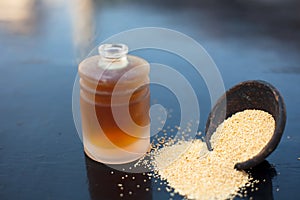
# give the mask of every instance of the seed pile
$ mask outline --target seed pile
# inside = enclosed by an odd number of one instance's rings
[[[264,111],[260,110],[244,110],[243,112],[239,112],[235,114],[230,118],[226,120],[218,127],[216,131],[212,136],[211,140],[213,151],[217,153],[221,156],[225,156],[230,157],[230,159],[233,163],[242,162],[247,160],[251,158],[255,155],[259,153],[268,142],[271,138],[274,132],[275,128],[275,121],[272,115]]]
[[[251,176],[244,171],[239,171],[234,169],[235,163],[244,161],[252,157],[262,150],[272,136],[275,128],[275,122],[273,118],[269,113],[259,110],[245,110],[234,115],[223,122],[212,136],[211,141],[214,150],[210,153],[206,148],[205,143],[201,140],[181,141],[169,146],[164,147],[154,152],[152,165],[154,163],[155,172],[159,175],[161,179],[166,180],[169,186],[176,192],[191,199],[232,199],[237,195],[241,196],[246,195],[246,187],[253,187],[255,180],[252,180]]]

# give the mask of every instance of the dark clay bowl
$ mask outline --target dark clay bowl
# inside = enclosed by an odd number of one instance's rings
[[[275,121],[275,130],[273,135],[271,139],[267,144],[262,150],[262,151],[247,161],[235,164],[235,169],[248,169],[253,167],[259,164],[265,160],[276,148],[279,143],[283,133],[285,127],[286,117],[286,111],[284,102],[282,97],[276,88],[270,84],[264,81],[247,81],[238,84],[229,90],[221,97],[213,108],[208,118],[205,131],[206,135],[206,143],[209,150],[213,150],[211,147],[210,140],[211,136],[215,131],[219,124],[220,124],[227,118],[238,112],[248,109],[254,109],[261,110],[265,111],[269,113],[274,117]]]

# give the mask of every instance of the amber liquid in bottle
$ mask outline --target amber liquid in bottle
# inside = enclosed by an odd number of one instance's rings
[[[80,84],[80,102],[82,121],[83,141],[86,154],[96,161],[111,164],[117,164],[126,163],[137,159],[146,153],[150,144],[150,134],[149,103],[150,99],[149,82],[149,64],[144,60],[135,56],[127,55],[127,47],[124,45],[114,45],[106,44],[99,47],[99,55],[90,57],[81,62],[79,66]]]

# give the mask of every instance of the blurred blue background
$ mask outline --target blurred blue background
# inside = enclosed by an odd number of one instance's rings
[[[278,148],[267,160],[276,169],[277,175],[272,180],[271,193],[266,196],[257,196],[257,198],[297,199],[300,182],[300,122],[299,98],[300,94],[300,2],[295,0],[265,0],[183,1],[175,0],[157,1],[125,1],[75,0],[71,1],[55,0],[0,0],[0,150],[0,199],[114,199],[115,188],[109,189],[101,179],[108,181],[106,172],[98,174],[99,180],[95,183],[90,180],[89,163],[84,156],[81,142],[77,136],[72,116],[72,88],[76,76],[78,63],[100,42],[114,34],[133,28],[152,26],[174,29],[192,37],[204,47],[218,66],[227,89],[240,82],[251,79],[261,79],[269,82],[278,88],[286,102],[288,119],[284,135]],[[204,82],[190,77],[193,86],[199,89],[197,94],[200,99],[201,115],[200,131],[204,130],[205,121],[210,109],[209,97]],[[159,62],[176,68],[187,63],[169,54],[152,51],[145,51],[136,53],[150,62]],[[168,199],[168,193],[152,190],[149,194],[139,196],[135,198],[154,199]],[[93,184],[97,184],[98,190],[107,190],[108,194],[93,194]]]

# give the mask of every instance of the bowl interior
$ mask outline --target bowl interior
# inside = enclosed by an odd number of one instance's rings
[[[268,143],[259,154],[255,156],[251,159],[247,161],[239,163],[236,163],[235,168],[240,169],[248,169],[257,165],[263,161],[269,155],[274,151],[280,141],[285,126],[286,118],[286,111],[284,102],[282,97],[276,88],[270,84],[264,81],[247,81],[239,84],[235,86],[226,92],[218,101],[212,110],[207,120],[205,134],[206,132],[206,142],[208,149],[212,150],[210,143],[211,136],[215,131],[218,126],[227,118],[238,112],[248,109],[254,109],[261,110],[265,111],[269,113],[274,117],[276,125],[274,133],[271,139]]]

